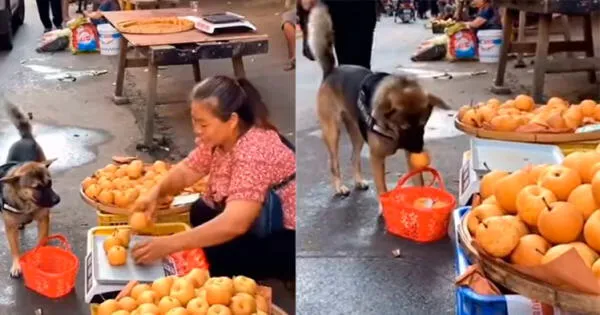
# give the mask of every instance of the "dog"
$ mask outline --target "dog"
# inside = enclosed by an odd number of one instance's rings
[[[379,196],[387,191],[385,176],[385,159],[401,149],[405,151],[408,163],[410,153],[421,153],[424,149],[424,136],[425,126],[434,108],[450,109],[439,97],[426,92],[416,80],[404,76],[379,72],[375,73],[364,67],[352,65],[337,65],[333,51],[334,34],[332,21],[326,6],[318,3],[309,13],[308,24],[308,42],[311,50],[323,71],[323,77],[317,95],[317,112],[324,141],[329,153],[329,166],[336,195],[348,196],[350,191],[342,182],[339,160],[339,143],[341,124],[345,126],[352,143],[352,160],[355,185],[357,189],[366,190],[368,186],[361,173],[360,153],[365,142],[369,149],[374,182]],[[418,185],[423,185],[422,176],[418,181]]]
[[[4,223],[6,236],[9,244],[12,258],[12,265],[10,269],[10,276],[17,279],[21,274],[21,267],[19,262],[20,252],[19,230],[28,224],[35,220],[38,226],[38,243],[49,235],[49,209],[60,203],[60,198],[52,188],[52,180],[48,168],[56,159],[47,160],[42,149],[33,136],[30,121],[13,103],[5,102],[8,116],[19,132],[21,138],[10,147],[6,164],[0,166],[0,210]]]

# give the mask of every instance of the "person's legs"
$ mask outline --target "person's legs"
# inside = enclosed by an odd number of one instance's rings
[[[339,3],[334,2],[330,4],[329,3],[334,32],[334,43],[338,64],[347,64],[363,66],[370,69],[371,63],[371,57],[374,32],[376,21],[374,3],[371,11],[367,10],[372,8],[365,6],[363,15],[350,11],[342,6],[348,4],[343,2]]]
[[[50,4],[52,12],[54,26],[57,28],[62,28],[63,19],[62,4],[62,0],[50,0]]]
[[[288,60],[289,58],[288,65],[283,69],[287,71],[295,69],[295,43],[296,27],[295,22],[296,18],[296,14],[295,10],[290,10],[285,12],[282,16],[283,19],[282,28],[286,40],[288,51]]]
[[[52,28],[52,23],[50,19],[50,1],[48,0],[36,0],[39,16],[42,23],[46,32],[51,30]]]

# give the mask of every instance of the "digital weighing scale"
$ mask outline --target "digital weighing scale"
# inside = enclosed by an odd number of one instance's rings
[[[185,17],[195,23],[195,28],[207,34],[215,34],[220,32],[237,30],[235,31],[256,31],[256,27],[242,15],[237,14],[230,12],[224,12],[222,13],[206,14],[199,17],[197,16],[191,16]]]
[[[480,180],[485,174],[489,172],[488,167],[492,170],[501,170],[511,172],[522,168],[528,165],[547,164],[561,164],[564,159],[564,155],[559,147],[555,145],[540,144],[505,141],[491,140],[472,137],[470,141],[470,150],[463,152],[462,165],[459,172],[459,206],[469,205],[474,194],[479,192]]]

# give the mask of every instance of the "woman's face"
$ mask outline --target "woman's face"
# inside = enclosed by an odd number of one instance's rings
[[[485,5],[486,1],[484,0],[473,0],[472,3],[473,6],[477,8],[481,8]]]
[[[235,140],[238,121],[238,116],[234,113],[227,121],[223,121],[216,116],[213,109],[216,105],[218,101],[216,98],[209,98],[201,101],[194,101],[191,106],[191,112],[193,128],[195,135],[204,143],[212,147],[217,146],[222,146]]]

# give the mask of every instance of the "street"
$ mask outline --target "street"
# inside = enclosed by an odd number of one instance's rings
[[[80,182],[87,176],[109,163],[113,155],[138,155],[148,162],[154,158],[136,150],[136,144],[141,141],[143,121],[142,112],[147,76],[143,68],[128,70],[125,79],[125,93],[131,98],[131,105],[117,106],[111,103],[118,59],[97,54],[74,55],[69,51],[57,53],[37,54],[35,49],[43,31],[34,0],[26,0],[26,22],[15,35],[14,50],[0,53],[0,91],[25,111],[32,113],[34,134],[49,158],[59,158],[50,169],[53,175],[53,186],[63,200],[51,213],[51,233],[60,233],[66,236],[80,261],[80,268],[75,291],[64,298],[53,300],[41,296],[24,287],[23,279],[12,279],[8,276],[11,260],[6,237],[0,237],[0,270],[4,271],[0,280],[0,315],[19,314],[33,314],[36,309],[41,309],[44,315],[77,314],[89,314],[89,305],[84,302],[84,271],[83,262],[88,229],[97,225],[96,213],[79,197]],[[282,71],[288,56],[280,25],[283,6],[279,1],[266,0],[246,1],[203,1],[201,6],[212,6],[216,9],[225,9],[248,16],[260,31],[269,34],[269,54],[244,58],[248,78],[256,85],[271,110],[273,123],[291,140],[294,136],[294,73]],[[155,137],[168,139],[168,151],[157,153],[156,157],[177,161],[187,154],[194,144],[187,101],[188,94],[194,84],[191,66],[178,66],[160,70],[158,81],[158,101]],[[2,108],[0,116],[0,159],[5,160],[9,146],[19,137],[16,129],[9,123]],[[230,59],[200,62],[202,77],[218,74],[234,75]],[[273,286],[275,303],[293,314],[294,298],[279,282],[266,283]],[[107,74],[96,76],[81,76],[74,82],[56,80],[57,76],[69,71],[85,71],[89,70],[108,70]],[[33,249],[37,238],[36,223],[27,226],[22,236],[22,252]],[[70,6],[71,16],[75,16],[76,3]]]
[[[321,74],[317,64],[298,56],[296,95],[296,115],[299,181],[298,186],[297,293],[297,313],[303,314],[454,314],[454,256],[452,244],[448,238],[432,244],[419,244],[386,234],[383,219],[377,217],[378,205],[372,184],[368,191],[353,191],[346,199],[334,198],[325,146],[321,138],[315,111],[315,96]],[[455,110],[466,103],[484,101],[490,98],[508,99],[492,95],[489,91],[495,72],[495,65],[472,62],[454,63],[440,62],[414,63],[410,61],[410,56],[422,40],[432,37],[431,31],[424,28],[424,21],[410,24],[394,24],[393,18],[383,17],[376,28],[372,61],[373,71],[402,72],[420,75],[422,85],[430,92],[441,97]],[[442,173],[448,191],[456,195],[458,190],[458,174],[462,153],[469,148],[468,138],[454,129],[452,119],[453,112],[434,112],[426,128],[426,147],[432,155],[432,165]],[[548,75],[546,92],[552,96],[557,95],[576,100],[594,92],[594,86],[587,84],[585,74],[578,73],[566,75]],[[508,66],[506,81],[514,94],[527,93],[531,85],[531,67],[516,70],[511,61]],[[405,170],[404,153],[398,152],[396,156],[387,159],[386,165],[388,188],[394,188],[398,179]],[[342,132],[340,151],[340,160],[344,183],[351,188],[350,142],[346,134]],[[487,70],[487,74],[472,77],[456,75],[451,80],[430,78],[447,71],[462,74]],[[372,179],[366,145],[362,154],[363,173],[367,179]],[[301,56],[301,41],[297,41],[297,54]],[[391,253],[400,250],[400,257],[396,258]]]

